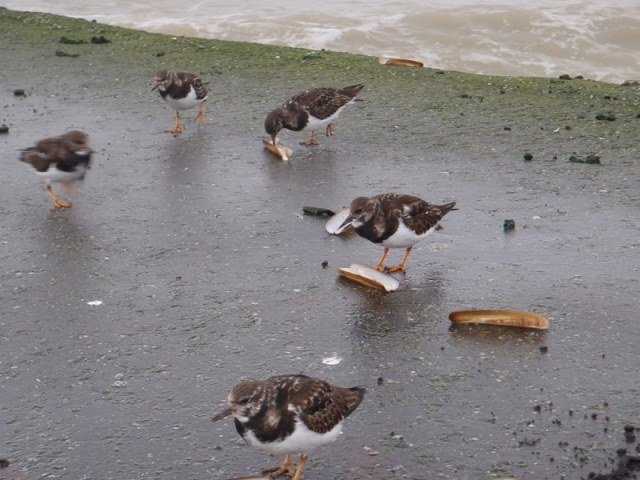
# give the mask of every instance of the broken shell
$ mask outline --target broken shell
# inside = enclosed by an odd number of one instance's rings
[[[286,162],[293,154],[293,150],[280,143],[274,145],[271,141],[263,139],[263,143],[264,147],[279,158]]]
[[[380,62],[386,65],[396,66],[400,66],[417,67],[419,68],[424,66],[423,62],[413,60],[396,58],[380,58]]]
[[[347,268],[339,268],[338,271],[341,275],[356,282],[375,289],[388,292],[397,290],[400,283],[397,279],[387,274],[366,266],[358,264],[352,264]]]
[[[349,214],[349,208],[345,208],[331,217],[327,222],[325,228],[327,232],[334,235],[338,235],[342,233],[347,229],[351,227],[350,222],[343,226],[343,223],[347,218]]]
[[[506,326],[510,326],[523,328],[548,329],[548,320],[542,315],[532,312],[513,310],[461,310],[450,312],[449,317],[450,321],[457,324],[464,324],[468,323],[475,324],[482,324]]]

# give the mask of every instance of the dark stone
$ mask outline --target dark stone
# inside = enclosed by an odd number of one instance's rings
[[[322,268],[325,269],[328,267],[329,262],[326,260],[324,260],[321,264]]]
[[[543,354],[548,352],[548,346],[540,346],[539,349],[540,352],[543,353]]]
[[[505,232],[515,230],[515,221],[512,219],[505,219],[503,223],[503,228]]]
[[[611,112],[602,112],[597,114],[595,118],[598,120],[609,121],[614,121],[616,120],[616,116]]]
[[[541,410],[541,406],[539,405],[535,405],[533,408],[535,412],[540,412]]]
[[[6,125],[4,124],[0,126],[0,134],[4,134],[9,133],[9,127]]]
[[[506,131],[511,131],[511,127],[506,126],[502,129]]]
[[[84,40],[80,39],[71,39],[67,37],[63,36],[59,39],[59,43],[66,44],[82,44],[86,43]]]
[[[572,77],[570,75],[566,74],[563,74],[558,77],[558,78],[562,80],[572,80]]]
[[[56,50],[55,53],[56,56],[63,57],[77,57],[80,55],[77,53],[73,53],[73,54],[65,52],[60,50]]]
[[[92,44],[104,44],[112,42],[102,35],[98,35],[100,36],[92,36],[90,40]]]
[[[0,468],[5,468],[9,467],[10,463],[7,459],[0,459]]]
[[[525,161],[531,161],[533,159],[533,155],[531,153],[527,152],[526,152],[523,157]]]
[[[384,381],[383,376],[379,376],[377,379],[377,383],[378,385],[382,385]]]
[[[571,155],[569,158],[569,162],[572,163],[598,164],[600,164],[600,157],[594,154],[590,154],[583,158],[576,155]]]
[[[14,95],[15,96],[26,96],[25,90],[23,89],[16,89],[13,91]]]
[[[332,216],[336,213],[331,210],[321,207],[303,206],[303,214],[308,215],[324,217]]]
[[[165,52],[159,52],[154,55],[157,57],[161,57],[165,55]]]

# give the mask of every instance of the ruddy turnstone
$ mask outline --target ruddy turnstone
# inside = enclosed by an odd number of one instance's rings
[[[167,131],[174,134],[182,133],[182,129],[180,123],[180,115],[179,111],[184,110],[191,109],[199,105],[196,121],[203,124],[205,117],[205,104],[208,94],[208,89],[206,85],[199,77],[194,74],[182,72],[175,73],[164,70],[159,70],[155,76],[153,89],[158,89],[161,96],[176,112],[174,125]]]
[[[265,470],[264,473],[271,473],[272,478],[285,474],[293,475],[292,480],[299,480],[310,450],[335,440],[341,432],[343,420],[359,406],[365,393],[365,388],[361,387],[344,388],[331,385],[325,381],[302,375],[279,375],[263,380],[246,380],[234,386],[228,397],[228,407],[211,419],[215,421],[233,415],[237,432],[249,443],[274,455],[286,455],[283,464],[278,467]],[[301,454],[297,469],[290,456],[295,453]]]
[[[265,130],[272,138],[272,142],[276,146],[276,137],[283,128],[295,131],[311,130],[311,137],[307,140],[300,143],[304,145],[317,145],[316,130],[326,127],[326,137],[334,134],[333,124],[345,106],[353,102],[360,91],[365,87],[362,83],[338,89],[322,87],[305,91],[292,96],[281,106],[269,113],[265,120]]]
[[[88,143],[88,136],[82,131],[74,130],[59,136],[47,138],[39,141],[32,147],[21,152],[20,160],[33,166],[37,175],[44,179],[48,195],[56,208],[66,208],[71,207],[71,202],[57,198],[50,184],[56,182],[62,183],[66,190],[71,191],[73,186],[73,182],[83,178],[87,170],[90,166],[91,150]]]
[[[350,223],[356,232],[362,237],[376,243],[381,243],[384,248],[383,254],[375,266],[375,270],[392,272],[399,271],[405,271],[405,265],[414,245],[430,234],[445,215],[453,210],[457,210],[455,201],[444,205],[433,205],[415,196],[403,194],[388,193],[370,197],[357,197],[350,203],[348,216],[343,223],[341,227]],[[405,248],[406,250],[401,262],[397,265],[385,267],[384,262],[390,248]]]

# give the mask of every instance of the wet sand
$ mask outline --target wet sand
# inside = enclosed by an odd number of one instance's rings
[[[339,442],[312,453],[304,477],[308,479],[479,479],[514,476],[520,479],[573,479],[617,469],[620,447],[637,456],[637,440],[625,437],[624,426],[638,423],[639,203],[638,143],[640,88],[580,80],[486,77],[423,69],[385,67],[368,57],[153,35],[49,15],[19,14],[0,9],[1,115],[10,132],[0,135],[4,161],[0,194],[1,269],[0,350],[1,397],[0,456],[10,461],[0,478],[224,478],[253,475],[278,461],[243,444],[230,422],[210,423],[233,384],[243,377],[302,372],[344,385],[366,385],[366,400],[348,420]],[[387,191],[411,192],[436,203],[456,201],[460,210],[445,217],[443,229],[416,247],[398,292],[382,294],[337,278],[336,268],[353,262],[373,264],[380,249],[355,235],[342,238],[326,235],[323,219],[301,215],[305,205],[338,209],[356,196]],[[365,82],[362,98],[336,121],[336,135],[312,149],[297,146],[302,134],[285,133],[280,140],[296,149],[290,162],[280,162],[262,149],[264,115],[292,93],[316,85],[344,85]],[[17,161],[18,150],[71,127],[86,130],[96,151],[93,167],[70,199],[75,203],[69,211],[54,211],[34,173]],[[154,72],[161,67],[197,72],[211,84],[205,124],[198,129],[191,114],[184,115],[185,133],[176,138],[164,132],[174,115],[149,85]],[[460,308],[517,308],[545,313],[551,324],[547,332],[490,327],[451,328],[447,314]],[[568,161],[593,154],[601,157],[598,166]],[[58,43],[61,36],[88,42],[76,45]],[[330,355],[342,358],[338,366],[321,363]],[[515,231],[503,232],[505,219],[515,220]],[[94,45],[90,37],[102,35],[111,42]],[[595,119],[601,113],[613,113],[614,121]]]

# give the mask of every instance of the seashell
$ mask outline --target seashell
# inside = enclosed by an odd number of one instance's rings
[[[351,224],[349,223],[343,226],[341,224],[345,221],[349,214],[349,208],[347,207],[337,213],[330,218],[327,222],[325,226],[326,231],[331,234],[335,235],[339,235],[349,228],[351,228]]]
[[[347,268],[339,268],[338,271],[341,275],[356,282],[375,289],[388,292],[397,290],[400,283],[397,279],[385,273],[377,271],[373,268],[358,264],[352,264]]]
[[[290,157],[294,154],[292,149],[282,144],[278,143],[275,146],[271,141],[263,139],[263,143],[264,147],[279,158],[284,161],[288,161]]]
[[[510,326],[524,328],[547,329],[549,325],[548,320],[543,316],[537,313],[517,310],[461,310],[450,312],[449,317],[450,321],[457,324],[482,324],[506,326]]]
[[[386,65],[397,66],[401,66],[416,67],[420,68],[424,66],[423,62],[408,59],[392,58],[381,58],[379,62]]]

